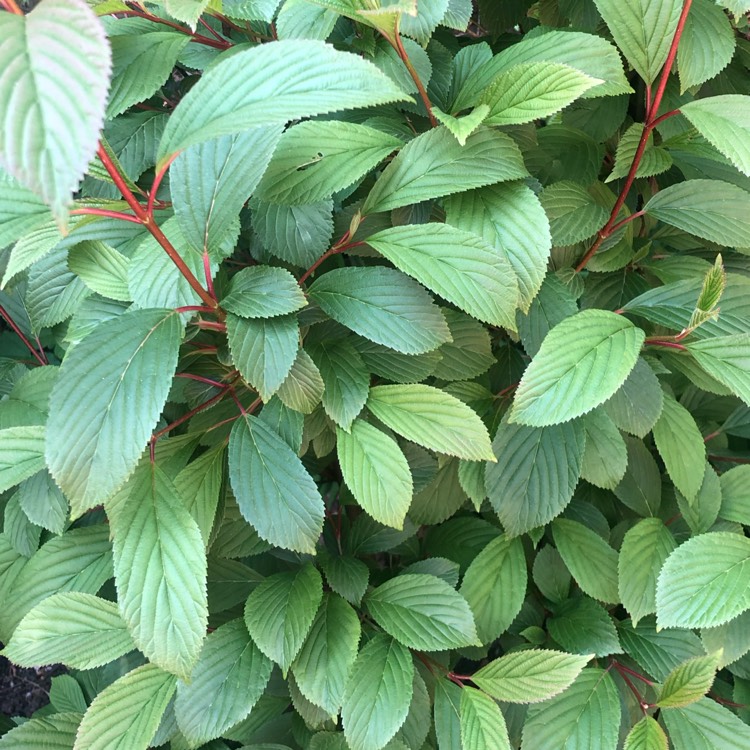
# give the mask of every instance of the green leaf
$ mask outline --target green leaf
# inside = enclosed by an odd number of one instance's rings
[[[523,750],[549,750],[553,748],[566,748],[595,747],[599,750],[616,750],[618,738],[621,712],[619,694],[612,677],[601,669],[589,668],[581,672],[571,687],[550,701],[530,707],[523,730]]]
[[[0,430],[0,492],[4,492],[19,483],[44,469],[45,463],[44,455],[45,437],[45,427],[40,425],[10,427]]]
[[[281,137],[282,129],[280,124],[255,128],[240,133],[214,138],[187,148],[176,158],[170,169],[170,189],[176,217],[186,243],[197,251],[215,251],[232,231],[241,209],[255,189]]]
[[[603,409],[598,409],[584,416],[584,425],[586,433],[586,444],[581,471],[582,478],[598,487],[611,490],[615,489],[624,477],[627,468],[628,460],[627,448],[622,436],[615,424]]]
[[[510,653],[492,661],[473,674],[472,680],[477,686],[497,700],[514,703],[534,703],[546,700],[568,689],[592,657],[588,655],[579,656],[552,650],[531,649]]]
[[[548,185],[540,194],[539,198],[549,220],[552,242],[556,246],[571,245],[591,237],[604,225],[608,217],[608,210],[598,203],[585,187],[575,182],[565,180]]]
[[[311,285],[308,294],[330,317],[368,339],[406,354],[416,354],[431,351],[450,339],[450,333],[444,318],[430,296],[420,285],[394,269],[379,267],[337,269],[324,274]]]
[[[664,721],[674,747],[684,747],[693,750],[723,750],[730,747],[734,750],[748,750],[750,746],[750,727],[740,719],[731,711],[709,698],[703,698],[697,702],[684,707],[663,711]]]
[[[281,547],[302,552],[313,552],[323,527],[324,507],[318,489],[298,457],[280,437],[260,419],[246,415],[233,425],[229,443],[229,474],[232,487],[243,515],[263,539]]]
[[[484,644],[488,644],[500,637],[509,627],[520,611],[525,598],[527,581],[526,563],[522,544],[519,539],[510,539],[505,535],[501,535],[487,545],[474,559],[464,575],[460,592],[469,604],[475,619],[479,640]]]
[[[694,703],[704,696],[710,689],[714,681],[721,656],[721,651],[704,656],[696,657],[685,662],[674,669],[666,678],[659,693],[658,704],[661,708],[669,708],[682,707]]]
[[[690,503],[678,490],[676,494],[679,509],[685,521],[695,535],[709,531],[716,521],[721,507],[722,498],[720,481],[716,471],[707,463],[701,486],[695,498]]]
[[[104,665],[133,649],[134,645],[126,626],[120,615],[116,604],[86,593],[65,592],[54,594],[33,607],[22,619],[2,654],[12,660],[16,665],[28,667],[62,663],[75,669],[90,669]]]
[[[492,247],[506,255],[517,277],[519,292],[519,307],[527,312],[545,277],[551,244],[551,239],[548,220],[539,200],[530,188],[519,182],[499,184],[450,196],[445,202],[446,218],[447,223],[482,236]]]
[[[750,623],[750,612],[746,612],[723,625],[713,628],[703,628],[701,632],[701,638],[705,651],[709,653],[721,651],[718,663],[719,668],[723,668],[741,658],[750,651],[750,631],[747,627]]]
[[[728,387],[746,403],[750,404],[750,334],[737,334],[728,336],[721,336],[687,344],[687,349],[706,372]]]
[[[410,652],[397,641],[384,634],[377,634],[363,647],[352,667],[344,695],[341,713],[346,740],[352,750],[382,750],[405,722],[413,690],[413,676],[414,668]]]
[[[460,722],[462,747],[474,750],[511,750],[505,719],[497,703],[480,691],[470,687],[466,687],[461,690],[460,711]]]
[[[244,623],[241,619],[235,619],[221,626],[207,636],[201,655],[192,672],[189,683],[178,682],[175,706],[176,719],[181,732],[193,744],[201,744],[222,735],[228,729],[246,717],[262,695],[268,682],[273,665],[258,649],[250,638]]]
[[[51,216],[45,203],[36,194],[22,186],[17,180],[0,168],[0,246],[6,247],[31,231],[51,220]],[[5,269],[6,280],[11,277]]]
[[[232,277],[227,294],[221,299],[221,305],[225,310],[246,318],[269,318],[295,312],[306,305],[305,297],[291,273],[284,269],[258,265],[242,269]]]
[[[79,344],[67,353],[52,393],[47,431],[46,458],[50,472],[71,502],[71,515],[75,517],[113,495],[124,483],[136,467],[142,451],[158,420],[167,397],[176,365],[183,329],[178,315],[173,310],[145,309],[132,310],[101,324]]]
[[[485,120],[486,124],[500,126],[526,123],[537,119],[549,117],[570,104],[591,88],[604,82],[599,78],[594,78],[568,65],[548,62],[520,63],[497,76],[481,96],[480,102],[490,107],[490,111]]]
[[[115,575],[120,611],[139,649],[155,664],[186,680],[199,656],[206,631],[208,611],[206,589],[206,562],[203,542],[197,525],[187,510],[172,483],[160,468],[146,459],[137,470],[130,483],[107,507],[113,541]],[[171,622],[169,631],[164,633],[163,622]]]
[[[306,0],[286,0],[279,11],[276,21],[277,35],[279,39],[314,39],[324,41],[330,34],[338,19],[338,14],[324,7],[316,7]]]
[[[107,298],[122,301],[128,301],[132,299],[128,286],[128,259],[112,247],[102,242],[96,241],[86,241],[77,245],[68,252],[68,268],[82,279],[85,284],[93,291]]]
[[[208,6],[210,0],[165,0],[166,9],[169,14],[176,19],[188,25],[194,32],[201,16]]]
[[[468,138],[471,135],[480,127],[490,110],[486,104],[480,104],[468,115],[461,117],[454,117],[441,111],[438,107],[433,106],[433,114],[440,124],[444,125],[456,139],[461,146],[465,145]]]
[[[352,423],[349,433],[337,428],[337,450],[340,467],[344,480],[357,501],[375,520],[398,529],[402,529],[404,520],[412,500],[413,486],[412,478],[407,461],[395,440],[361,419],[357,419]]]
[[[739,465],[723,473],[720,478],[722,502],[719,516],[726,520],[744,524],[750,524],[750,465]]]
[[[325,387],[324,381],[314,362],[303,348],[299,348],[295,360],[286,378],[277,391],[277,396],[287,408],[306,414],[311,414],[321,402]]]
[[[330,588],[352,604],[359,605],[368,585],[369,575],[369,570],[364,562],[358,558],[347,555],[338,556],[320,555],[320,563],[325,574],[327,583]]]
[[[418,280],[434,292],[479,320],[499,326],[515,328],[515,311],[518,287],[514,271],[504,255],[497,252],[478,235],[444,224],[429,223],[394,227],[367,237],[367,243],[402,271]]]
[[[91,704],[80,725],[73,750],[147,750],[176,687],[176,678],[153,664],[145,664],[122,676],[98,694]]]
[[[524,374],[517,390],[509,420],[535,426],[545,426],[567,421],[589,411],[611,397],[623,384],[636,363],[645,334],[622,316],[607,311],[591,309],[583,311],[564,320],[552,329]]]
[[[643,208],[644,212],[665,223],[707,240],[723,245],[742,247],[747,245],[750,228],[750,193],[734,185],[717,180],[691,179],[665,188],[651,198]]]
[[[690,412],[669,395],[665,393],[661,415],[653,427],[654,441],[669,474],[676,487],[687,499],[689,503],[694,500],[702,484],[706,466],[706,448],[700,430]]]
[[[466,600],[443,580],[431,575],[405,573],[391,579],[373,590],[365,598],[368,611],[383,629],[406,646],[423,651],[438,651],[479,644],[473,615]]]
[[[69,510],[67,500],[47,471],[43,470],[21,483],[16,494],[18,502],[24,513],[31,522],[48,530],[55,534],[62,534],[66,524]]]
[[[336,716],[341,706],[350,670],[356,657],[360,636],[360,624],[356,611],[337,594],[326,593],[306,640],[293,665],[294,676],[301,692],[312,702],[321,707],[331,716]]]
[[[728,17],[715,2],[708,0],[694,0],[686,20],[677,51],[677,60],[681,91],[700,85],[718,75],[730,62],[735,52],[736,44],[734,29]]]
[[[251,593],[246,602],[244,616],[250,635],[263,653],[279,665],[285,675],[300,651],[309,633],[323,596],[321,576],[311,564],[307,564],[295,571],[283,572],[270,576]]]
[[[493,461],[494,457],[486,429],[474,411],[454,397],[432,386],[415,384],[379,386],[370,389],[367,407],[379,420],[405,438],[432,450],[470,460],[486,460]]]
[[[550,637],[569,652],[583,654],[593,654],[600,658],[622,651],[613,619],[602,605],[587,596],[583,595],[567,599],[554,607],[554,616],[548,619],[546,623]]]
[[[352,54],[341,52],[321,42],[302,40],[289,40],[265,44],[242,50],[220,61],[208,70],[182,100],[169,120],[159,147],[158,157],[161,164],[173,153],[211,138],[238,133],[260,125],[282,124],[290,120],[345,109],[369,106],[408,99],[391,80],[368,62]]]
[[[121,34],[111,37],[110,42],[112,50],[112,80],[107,107],[107,119],[112,119],[133,105],[149,98],[162,87],[170,76],[180,53],[189,41],[189,37],[183,34],[165,31],[153,31],[148,33],[134,34]]]
[[[626,5],[613,0],[594,0],[601,15],[607,24],[618,46],[628,61],[649,86],[653,83],[664,65],[677,25],[682,7],[680,0],[634,0]]]
[[[4,12],[0,17],[0,35],[4,40],[0,58],[0,65],[5,71],[0,87],[4,127],[0,133],[0,151],[4,168],[23,185],[43,198],[60,222],[66,214],[66,209],[96,151],[98,136],[103,124],[110,70],[110,47],[101,23],[83,0],[48,0],[24,16]]]
[[[485,373],[496,361],[491,349],[491,341],[487,329],[477,321],[465,314],[445,307],[442,311],[448,323],[453,342],[443,344],[437,352],[442,356],[434,370],[435,377],[443,380],[454,381],[465,381]]]
[[[612,419],[619,429],[642,438],[649,433],[660,416],[663,406],[663,391],[657,377],[645,359],[639,358],[625,381],[612,397],[604,403],[603,409]]]
[[[750,608],[750,541],[743,536],[726,532],[711,532],[694,537],[683,543],[668,557],[660,572],[657,585],[656,604],[657,621],[660,628],[671,627],[711,627],[723,624]]]
[[[668,750],[668,740],[664,731],[658,723],[653,717],[646,715],[632,727],[625,741],[624,750]]]
[[[556,519],[552,525],[553,536],[557,548],[566,565],[581,589],[592,597],[604,602],[619,603],[618,582],[618,553],[594,531],[579,522],[567,519]]]
[[[633,163],[640,143],[645,126],[640,123],[634,123],[621,136],[617,146],[614,167],[605,182],[609,182],[626,177]],[[649,177],[661,174],[669,169],[673,162],[671,155],[666,149],[654,146],[653,139],[653,133],[649,133],[646,148],[641,157],[635,174],[637,178]]]
[[[296,358],[299,347],[299,327],[296,317],[292,315],[269,319],[247,319],[229,313],[226,320],[228,341],[233,361],[245,381],[257,390],[262,399],[268,401],[278,389],[287,377]]]
[[[641,520],[626,533],[623,539],[619,555],[618,582],[620,599],[630,615],[635,626],[643,616],[656,612],[656,588],[658,575],[665,561],[678,545],[669,530],[660,518],[647,518]]]
[[[503,181],[524,178],[527,173],[518,147],[507,135],[487,129],[482,129],[468,137],[465,145],[461,146],[447,128],[439,127],[422,134],[406,145],[385,169],[366,199],[362,209],[365,214],[383,211]]]
[[[505,423],[500,425],[492,444],[497,463],[487,465],[485,472],[486,487],[490,501],[507,533],[512,536],[518,536],[534,528],[545,525],[562,512],[570,501],[579,478],[585,446],[585,433],[580,420],[549,427],[537,428]],[[537,460],[537,456],[544,456],[544,461]]]
[[[75,741],[77,729],[81,721],[82,715],[76,712],[65,712],[30,719],[19,725],[12,728],[0,738],[0,750],[37,750],[43,747],[53,747],[50,743],[55,742],[54,746],[62,750],[72,748]]]
[[[283,135],[257,190],[258,197],[265,201],[292,205],[314,203],[330,197],[335,193],[349,187],[379,164],[385,157],[402,146],[402,141],[382,131],[360,124],[335,121],[306,121],[289,128]]]
[[[435,732],[440,749],[461,747],[460,705],[464,689],[460,687],[455,683],[445,678],[438,678],[435,682],[434,711],[434,718]]]

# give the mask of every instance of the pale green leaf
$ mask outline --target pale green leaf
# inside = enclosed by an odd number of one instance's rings
[[[413,676],[414,668],[410,652],[397,641],[384,634],[377,634],[362,649],[352,667],[344,695],[341,713],[346,740],[352,750],[382,750],[394,736],[406,719],[413,690]]]
[[[0,492],[4,492],[14,486],[44,469],[45,427],[41,425],[19,426],[10,427],[0,430]]]
[[[527,173],[518,147],[507,135],[488,129],[479,130],[468,138],[465,145],[461,146],[447,128],[440,127],[421,134],[404,147],[383,172],[368,196],[362,209],[363,213],[379,212],[503,181],[524,178]]]
[[[325,574],[328,586],[334,591],[352,604],[359,605],[368,585],[369,577],[369,570],[364,562],[358,558],[347,555],[335,556],[320,554],[320,564]]]
[[[488,644],[498,638],[506,631],[520,611],[525,598],[527,581],[526,563],[522,544],[519,539],[509,539],[506,535],[501,535],[487,545],[474,559],[464,575],[460,592],[467,601],[474,615],[479,639],[483,644]]]
[[[732,468],[722,474],[720,478],[722,502],[719,517],[729,521],[750,525],[750,465],[740,465]]]
[[[747,246],[750,232],[750,193],[735,185],[718,180],[692,179],[664,188],[648,201],[643,210],[649,215],[672,226],[721,245],[743,247]]]
[[[33,667],[61,663],[76,669],[90,669],[107,664],[133,649],[134,645],[126,626],[120,615],[116,604],[89,594],[72,592],[55,593],[43,600],[29,611],[21,621],[3,652],[4,656],[20,666]]]
[[[656,604],[657,621],[660,628],[671,627],[711,627],[723,624],[750,608],[750,540],[740,535],[727,532],[710,532],[689,539],[672,552],[662,567],[657,583]]]
[[[564,180],[548,185],[540,194],[539,199],[548,217],[553,245],[558,246],[571,245],[591,237],[606,223],[609,211],[599,204],[584,186],[572,181]]]
[[[260,265],[242,269],[233,276],[226,294],[221,301],[221,306],[228,311],[245,318],[269,318],[295,312],[306,305],[305,297],[291,273],[284,269]]]
[[[96,151],[98,136],[103,124],[111,64],[110,46],[101,23],[83,0],[46,0],[26,15],[0,14],[0,36],[3,40],[0,61],[4,74],[0,84],[0,117],[4,123],[0,131],[0,160],[4,168],[23,185],[42,197],[59,220],[65,216],[66,209]]]
[[[67,500],[53,480],[48,471],[42,470],[20,484],[16,495],[18,502],[24,513],[31,522],[56,534],[62,534],[67,521],[69,509]]]
[[[413,486],[412,478],[407,461],[395,440],[361,419],[355,419],[348,433],[341,428],[337,429],[337,450],[340,467],[344,480],[359,504],[376,520],[386,525],[401,529],[412,499]]]
[[[13,177],[0,168],[0,247],[6,247],[39,226],[49,222],[51,218],[48,207],[35,193],[25,188]],[[6,280],[11,277],[5,269]]]
[[[586,443],[581,472],[582,478],[598,487],[613,490],[623,478],[627,469],[628,457],[626,445],[621,434],[612,420],[602,409],[598,409],[584,416],[584,425],[586,432]]]
[[[219,736],[248,715],[263,693],[269,680],[273,664],[259,650],[250,638],[244,623],[241,619],[235,619],[221,626],[207,636],[201,655],[191,674],[189,683],[178,682],[175,706],[176,719],[181,732],[193,744],[201,744]]]
[[[432,575],[406,573],[397,576],[376,588],[366,596],[365,601],[371,615],[384,630],[406,646],[423,651],[437,651],[479,644],[473,615],[467,601],[446,582]]]
[[[186,24],[193,30],[197,28],[198,21],[203,13],[209,5],[210,0],[165,0],[166,9],[169,14],[176,19]]]
[[[431,351],[450,339],[450,333],[444,318],[430,296],[420,285],[394,269],[379,267],[337,269],[324,274],[311,285],[308,295],[332,318],[368,339],[406,354],[416,354]]]
[[[690,750],[746,750],[750,749],[750,728],[729,709],[708,698],[703,698],[697,702],[684,707],[672,709],[663,712],[664,721],[674,748],[690,748]]]
[[[370,389],[367,407],[378,419],[403,437],[432,450],[470,460],[494,460],[487,429],[473,410],[454,397],[432,386],[413,384],[415,385],[400,385],[377,386]]]
[[[621,136],[617,146],[614,167],[605,182],[609,182],[626,177],[630,170],[636,155],[644,129],[644,125],[640,123],[633,123]],[[667,171],[672,165],[673,161],[671,155],[666,149],[654,146],[653,139],[653,133],[649,133],[645,150],[642,154],[635,174],[637,178],[651,177]]]
[[[721,652],[718,664],[719,668],[723,668],[741,658],[750,651],[750,611],[747,611],[729,622],[714,628],[702,628],[701,633],[701,640],[707,653],[716,652]]]
[[[569,598],[554,607],[554,615],[546,620],[546,626],[550,636],[554,641],[571,653],[588,654],[604,657],[622,651],[613,619],[604,606],[587,596],[583,595]]]
[[[487,465],[485,472],[486,485],[490,501],[508,534],[516,536],[548,523],[563,511],[570,501],[579,478],[585,446],[585,431],[579,420],[549,427],[539,428],[504,423],[499,426],[492,447],[498,463]],[[544,461],[538,460],[537,456],[544,456]]]
[[[681,0],[632,0],[626,4],[613,0],[594,0],[598,9],[608,26],[616,43],[628,61],[649,86],[654,82],[665,62],[675,32],[682,8]]]
[[[188,678],[199,655],[205,637],[208,612],[206,588],[206,562],[203,542],[197,524],[190,515],[172,483],[159,467],[144,459],[129,484],[107,507],[113,541],[114,564],[119,608],[137,646],[152,662],[184,679]],[[164,630],[164,622],[169,622],[169,629]]]
[[[306,698],[324,709],[331,716],[335,716],[340,708],[351,667],[356,657],[360,636],[360,624],[356,611],[337,594],[327,593],[319,609],[306,640],[293,665],[293,673],[300,690]]]
[[[307,0],[286,0],[279,11],[276,21],[277,35],[279,39],[311,39],[323,41],[330,35],[338,19],[338,14],[334,11],[324,7],[316,7]]]
[[[248,319],[229,314],[226,321],[228,341],[233,361],[245,381],[258,391],[259,395],[266,401],[270,399],[287,377],[296,358],[299,347],[299,328],[296,317],[292,315],[269,319]]]
[[[641,438],[650,432],[660,415],[663,407],[663,391],[657,377],[645,359],[639,358],[625,381],[612,397],[604,403],[603,409],[620,429]]]
[[[100,325],[80,343],[67,353],[52,393],[47,431],[46,458],[50,472],[71,502],[71,514],[75,517],[108,498],[121,487],[135,468],[144,447],[161,414],[176,366],[183,331],[179,316],[173,310],[146,309],[129,311]]]
[[[672,671],[664,681],[658,696],[658,705],[662,708],[682,707],[698,701],[709,691],[714,681],[721,656],[721,651],[702,656],[696,657],[681,664]]]
[[[677,490],[676,496],[679,509],[685,521],[694,535],[709,531],[716,521],[721,507],[722,499],[720,479],[716,472],[710,464],[706,464],[702,483],[696,496],[691,502]]]
[[[462,747],[474,750],[511,750],[505,719],[497,703],[484,693],[471,687],[465,687],[461,690],[460,711],[460,722]]]
[[[514,703],[534,703],[546,700],[566,690],[580,674],[592,655],[574,655],[552,650],[531,649],[510,653],[492,661],[473,674],[472,681],[483,690],[497,700]]]
[[[232,18],[237,18],[245,20],[250,20],[263,21],[270,24],[273,21],[275,13],[279,5],[279,0],[225,0],[223,4],[223,12]]]
[[[728,387],[746,403],[750,405],[750,334],[745,333],[726,336],[714,337],[686,345],[688,350],[704,370],[710,375]]]
[[[594,531],[577,521],[566,519],[556,519],[552,525],[553,536],[557,548],[563,560],[581,589],[590,596],[604,602],[619,603],[618,584],[618,553]]]
[[[403,145],[400,140],[386,133],[364,125],[334,121],[305,121],[285,131],[258,187],[257,194],[260,199],[273,203],[294,204],[317,203],[350,186],[371,170],[388,155]]]
[[[95,241],[85,241],[75,246],[68,254],[68,268],[82,279],[85,284],[93,291],[107,298],[122,301],[130,301],[131,297],[128,285],[128,259],[118,251],[103,242]]]
[[[658,518],[647,518],[641,520],[626,533],[623,539],[619,556],[618,581],[620,599],[630,615],[635,626],[643,616],[656,612],[656,592],[657,578],[663,564],[677,546],[676,541],[662,520]]]
[[[526,311],[542,285],[546,271],[551,245],[549,222],[539,200],[530,188],[519,182],[511,182],[459,193],[448,198],[445,205],[447,223],[482,236],[493,248],[506,254],[517,276],[519,291],[519,306]]]
[[[145,664],[122,676],[99,693],[89,707],[80,725],[73,750],[147,750],[176,687],[176,678],[153,664]]]
[[[524,424],[543,426],[564,422],[588,412],[611,397],[624,382],[636,363],[645,334],[626,319],[608,311],[591,309],[583,311],[564,320],[552,329],[524,374],[516,392],[510,420]]]
[[[479,320],[499,326],[515,328],[514,314],[518,295],[518,286],[514,271],[503,253],[497,251],[476,234],[444,224],[429,223],[393,227],[368,236],[367,243],[402,271],[418,280],[434,292]]]
[[[40,748],[59,750],[70,750],[74,744],[77,730],[82,718],[82,714],[75,712],[62,712],[30,719],[11,729],[0,738],[0,750],[40,750]]]
[[[304,40],[289,40],[265,44],[242,50],[222,60],[210,68],[182,100],[167,124],[158,152],[159,162],[190,145],[221,136],[238,133],[260,125],[282,124],[290,120],[344,109],[369,106],[408,99],[390,80],[368,62],[352,54],[338,51],[322,42]]]
[[[461,146],[465,145],[468,138],[471,135],[480,127],[490,110],[486,104],[480,104],[471,111],[468,115],[461,117],[454,117],[441,111],[438,107],[433,106],[433,114],[440,124],[444,125],[456,139]]]
[[[317,487],[299,459],[283,439],[261,420],[246,414],[234,424],[229,443],[229,473],[231,484],[242,514],[264,540],[281,547],[302,552],[313,552],[322,530],[324,515],[324,506]]]
[[[661,415],[653,427],[654,442],[665,464],[667,471],[675,486],[690,502],[694,500],[702,484],[706,466],[706,448],[700,431],[691,413],[671,396],[665,393]]]
[[[441,356],[434,370],[434,377],[448,381],[467,381],[485,373],[495,364],[496,360],[491,348],[491,340],[487,328],[471,317],[453,309],[443,308],[442,312],[448,323],[452,337],[452,341],[441,346],[438,352]],[[468,404],[471,399],[463,398]],[[474,382],[469,388],[477,386]]]
[[[668,750],[668,739],[662,728],[653,717],[646,715],[632,727],[625,741],[624,750]]]
[[[603,83],[602,79],[592,77],[568,65],[546,62],[521,63],[498,75],[483,93],[479,102],[490,107],[490,111],[485,120],[486,124],[500,126],[526,123],[537,119],[549,117],[570,104],[590,88]]]
[[[300,348],[286,378],[277,391],[277,396],[287,408],[306,414],[311,414],[321,402],[325,387],[322,377],[316,365],[304,349]]]

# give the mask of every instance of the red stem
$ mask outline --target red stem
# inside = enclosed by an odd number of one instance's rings
[[[118,16],[133,16],[143,18],[150,21],[168,26],[183,34],[190,36],[193,41],[218,49],[223,50],[230,48],[233,44],[225,40],[218,40],[203,36],[194,32],[166,19],[161,18],[145,11],[130,10],[128,11],[116,11]]]
[[[682,351],[686,351],[686,347],[684,345],[677,343],[673,341],[667,341],[662,339],[654,338],[647,338],[643,343],[647,345],[660,346],[667,348],[670,348]]]
[[[226,332],[226,324],[219,322],[199,320],[194,323],[198,328],[203,329],[214,330],[222,332]]]
[[[41,353],[36,350],[4,307],[0,304],[0,316],[2,317],[21,340],[40,365],[44,366],[48,364],[44,355],[43,349]]]
[[[299,279],[298,283],[301,287],[305,281],[311,276],[324,261],[336,254],[344,252],[354,247],[361,246],[365,244],[364,242],[354,242],[342,244],[338,243],[332,247],[307,269]]]
[[[178,152],[171,155],[163,165],[156,172],[148,198],[146,213],[153,220],[154,203],[159,186],[171,164],[178,155],[180,153]]]
[[[418,73],[411,62],[404,48],[400,35],[397,31],[393,40],[388,37],[385,38],[390,42],[405,65],[417,88],[428,115],[432,127],[438,127],[439,123],[435,117],[432,110],[432,105],[426,90],[420,78]]]
[[[212,298],[216,299],[211,272],[210,261],[210,257],[207,250],[204,250],[202,258],[205,280],[208,291]]]
[[[9,12],[19,15],[23,15],[23,11],[21,9],[14,0],[0,0],[0,4]]]
[[[661,75],[657,88],[647,107],[646,120],[642,134],[627,177],[606,224],[598,233],[595,241],[576,267],[575,272],[582,271],[604,241],[613,233],[615,226],[621,226],[622,222],[618,225],[617,218],[623,206],[632,186],[647,146],[648,140],[654,128],[667,118],[676,115],[679,110],[673,110],[659,117],[655,117],[661,104],[671,70],[675,60],[679,44],[690,8],[692,0],[685,0],[682,11]]]
[[[226,388],[226,384],[201,376],[190,373],[176,373],[175,377],[192,380],[206,384],[214,387],[221,388]]]
[[[142,222],[134,216],[116,211],[94,208],[81,208],[70,211],[70,215],[95,215],[118,219],[134,223],[141,224]]]

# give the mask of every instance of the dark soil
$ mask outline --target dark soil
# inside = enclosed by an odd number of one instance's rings
[[[25,669],[17,667],[4,658],[0,656],[0,714],[10,717],[17,716],[30,716],[37,710],[49,702],[49,690],[52,677],[65,672],[64,667],[59,665],[39,668]]]

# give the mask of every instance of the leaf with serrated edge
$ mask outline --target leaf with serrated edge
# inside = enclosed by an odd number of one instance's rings
[[[43,469],[45,464],[44,458],[45,428],[41,424],[32,426],[20,426],[10,427],[0,430],[0,492],[4,492],[15,485],[32,476]]]
[[[686,344],[688,350],[704,370],[729,388],[748,405],[750,405],[750,334],[738,334],[729,336],[715,337],[702,341]]]
[[[71,515],[75,518],[88,509],[112,496],[124,483],[135,468],[166,401],[177,362],[183,327],[178,314],[174,310],[144,309],[129,311],[100,325],[66,355],[51,396],[47,430],[46,459],[51,473],[71,503]]]
[[[604,310],[585,310],[562,321],[549,332],[532,362],[525,371],[516,393],[509,421],[536,426],[550,425],[568,421],[589,411],[605,401],[619,389],[636,363],[646,334],[621,316]]]
[[[381,750],[393,737],[406,719],[413,690],[413,674],[414,668],[411,655],[407,648],[385,634],[377,634],[363,647],[352,667],[344,695],[341,713],[345,737],[352,750]]]
[[[159,147],[158,158],[161,164],[172,154],[190,145],[223,135],[238,133],[259,125],[282,124],[289,120],[346,109],[370,106],[409,99],[391,80],[368,62],[352,54],[338,51],[325,43],[307,40],[288,40],[269,43],[243,50],[213,65],[183,99],[169,120]]]
[[[294,312],[307,305],[304,295],[290,272],[281,268],[257,265],[242,269],[233,276],[227,293],[221,300],[222,307],[228,311],[246,318],[269,318]]]
[[[220,736],[229,728],[246,717],[263,693],[269,680],[273,665],[253,643],[242,620],[236,619],[221,626],[208,635],[199,659],[191,674],[190,683],[178,682],[175,706],[176,719],[180,730],[191,743],[200,744]]]
[[[460,722],[462,747],[474,750],[511,750],[505,719],[497,703],[484,693],[471,687],[465,687],[461,690],[460,711]]]
[[[89,594],[74,592],[60,592],[46,598],[29,611],[20,622],[2,654],[18,665],[30,667],[61,663],[75,669],[90,669],[104,665],[133,649],[134,645],[125,623],[120,615],[116,604]]]
[[[471,679],[476,685],[497,700],[513,703],[534,703],[546,700],[566,690],[580,674],[593,655],[575,655],[552,650],[531,649],[507,654],[492,661],[474,674]]]
[[[690,750],[746,750],[750,749],[750,727],[733,712],[710,698],[703,698],[695,703],[686,706],[663,711],[661,715],[674,748],[690,748]]]
[[[432,386],[413,384],[402,385],[377,386],[370,389],[367,407],[378,419],[403,437],[429,449],[470,460],[495,460],[486,429],[475,412],[456,398]]]
[[[144,459],[129,484],[106,507],[112,533],[115,576],[120,611],[138,647],[152,662],[184,679],[188,678],[191,670],[198,658],[205,637],[208,612],[206,585],[206,562],[203,541],[196,523],[190,515],[173,484],[159,467]],[[164,622],[171,624],[165,633]]]
[[[366,596],[365,601],[369,612],[383,629],[406,646],[423,651],[438,651],[479,644],[473,614],[465,599],[443,580],[431,575],[406,573],[395,577],[375,589]]]
[[[361,419],[356,419],[352,424],[349,433],[337,428],[337,449],[339,461],[344,480],[361,507],[376,520],[386,525],[401,529],[412,499],[413,487],[412,477],[407,461],[395,440]]]
[[[82,714],[75,712],[60,712],[47,716],[32,718],[6,732],[0,739],[0,750],[37,750],[43,747],[50,748],[50,738],[54,737],[56,747],[67,749],[72,747],[75,740],[77,730],[82,718]]]
[[[176,678],[153,664],[146,664],[122,676],[98,694],[89,707],[79,727],[73,750],[146,750],[158,727],[159,723],[176,688]]]
[[[674,627],[688,628],[717,626],[727,622],[750,608],[750,540],[740,535],[727,532],[709,532],[692,538],[680,545],[667,559],[662,568],[657,582],[656,603],[657,621],[659,628]]]
[[[318,489],[300,460],[283,439],[259,419],[246,414],[233,425],[229,441],[229,475],[232,487],[242,514],[263,539],[286,549],[313,553],[322,529],[324,516],[324,506]]]
[[[0,85],[0,100],[4,125],[0,132],[0,151],[3,167],[24,185],[42,197],[59,219],[64,217],[68,205],[96,151],[98,135],[102,127],[111,67],[110,47],[102,24],[83,0],[46,0],[25,16],[8,13],[0,14],[0,36],[3,40],[0,56],[0,67],[4,72]],[[65,137],[59,130],[64,123]]]
[[[624,750],[668,750],[668,740],[664,731],[655,719],[650,716],[644,716],[641,720],[632,727],[625,741]]]
[[[699,700],[709,691],[714,681],[722,654],[718,651],[707,655],[693,658],[681,664],[672,671],[663,682],[657,703],[662,708],[670,708],[686,706]]]
[[[322,598],[322,582],[320,574],[312,565],[307,564],[295,571],[278,573],[265,579],[248,597],[245,607],[245,622],[252,638],[264,654],[280,665],[285,675],[302,647],[309,632]]]

